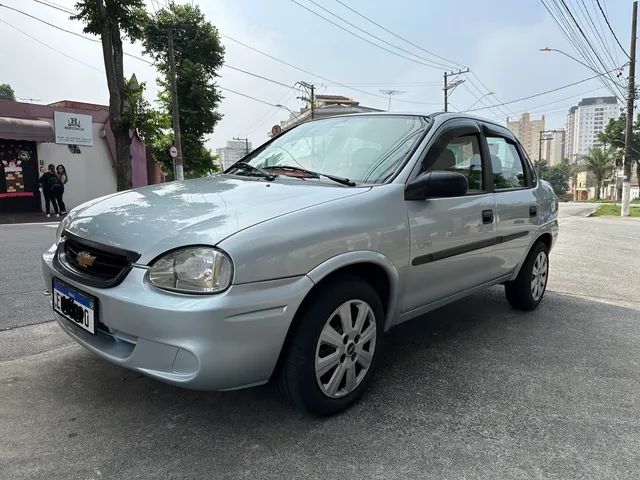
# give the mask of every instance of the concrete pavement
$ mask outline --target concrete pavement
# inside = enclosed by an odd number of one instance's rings
[[[193,392],[172,387],[104,362],[67,340],[52,322],[1,331],[0,335],[0,478],[33,478],[278,478],[636,478],[640,467],[640,307],[638,302],[640,258],[634,245],[640,238],[640,221],[582,217],[584,206],[561,206],[561,236],[552,254],[549,289],[539,310],[529,313],[511,311],[498,287],[446,307],[395,329],[388,339],[382,365],[363,401],[342,416],[321,420],[306,418],[282,403],[269,387],[226,393]],[[24,235],[34,238],[54,232],[25,230]],[[3,235],[17,253],[22,245]],[[0,295],[0,307],[15,306]],[[41,316],[48,304],[43,296]]]

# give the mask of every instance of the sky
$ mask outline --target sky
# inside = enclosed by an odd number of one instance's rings
[[[588,68],[555,52],[539,52],[541,47],[560,49],[574,56],[578,55],[549,15],[540,0],[396,0],[392,2],[367,0],[340,0],[353,9],[423,49],[418,49],[372,24],[334,0],[194,0],[223,36],[226,64],[286,84],[278,85],[222,66],[217,84],[268,103],[263,103],[225,90],[219,109],[224,116],[206,143],[212,148],[222,147],[231,137],[248,137],[255,147],[265,141],[272,126],[290,115],[279,104],[296,111],[303,105],[292,86],[299,80],[315,84],[319,93],[349,96],[365,106],[387,110],[388,102],[381,90],[400,90],[392,98],[391,111],[441,112],[443,68],[423,65],[375,47],[306,10],[302,5],[365,37],[354,25],[420,56],[438,62],[468,66],[475,76],[463,75],[465,81],[450,94],[451,110],[466,110],[520,98],[595,76]],[[0,7],[0,83],[10,83],[19,100],[45,104],[63,99],[108,104],[108,94],[100,45],[58,30],[19,13]],[[534,117],[545,114],[546,128],[562,128],[568,108],[586,96],[611,95],[596,78],[559,91],[504,106],[481,110],[473,113],[502,122],[529,110]],[[83,26],[67,14],[32,0],[1,0],[1,4],[16,8],[60,27],[80,33]],[[623,46],[628,50],[632,0],[599,0]],[[154,101],[158,91],[154,66],[125,56],[125,74],[146,83],[148,100]],[[602,16],[597,16],[596,0],[565,0],[577,16],[587,8],[596,27],[607,32]],[[230,37],[315,74],[302,73],[244,47]],[[603,37],[619,66],[628,60],[610,36]],[[125,44],[125,52],[142,56],[140,45]],[[154,0],[146,3],[151,14],[167,3]],[[74,0],[46,0],[72,9]],[[318,6],[353,24],[344,24]],[[401,50],[400,54],[423,63],[427,63]],[[494,92],[477,103],[478,96]],[[426,50],[448,60],[427,55]]]

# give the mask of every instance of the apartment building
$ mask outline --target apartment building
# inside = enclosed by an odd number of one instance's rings
[[[252,143],[246,139],[235,139],[227,141],[226,146],[221,148],[216,148],[216,154],[219,156],[222,172],[228,168],[250,152],[252,151]]]
[[[560,164],[565,157],[566,134],[565,130],[553,130],[543,134],[543,143],[542,160],[546,161],[549,166],[554,166]]]
[[[523,113],[520,119],[515,121],[508,121],[507,126],[519,140],[525,149],[530,159],[534,162],[539,161],[540,132],[545,130],[545,120],[544,116],[537,120],[531,120],[529,113]]]
[[[566,154],[569,159],[574,162],[578,160],[580,156],[586,154],[590,148],[602,146],[597,137],[607,124],[610,119],[619,117],[623,110],[622,106],[618,104],[618,99],[614,96],[608,97],[596,97],[584,98],[579,102],[577,106],[571,107],[566,118]]]

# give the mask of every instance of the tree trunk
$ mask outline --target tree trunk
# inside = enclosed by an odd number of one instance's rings
[[[602,180],[598,180],[597,182],[596,191],[596,200],[600,200],[600,194],[602,182]]]
[[[119,26],[115,20],[109,17],[103,0],[95,0],[100,17],[102,29],[101,34],[101,39],[106,75],[110,98],[109,103],[109,112],[110,126],[115,138],[116,150],[116,168],[117,190],[120,191],[132,188],[132,177],[129,128],[126,118],[127,103],[123,70],[123,54]],[[107,2],[115,0],[104,0]]]

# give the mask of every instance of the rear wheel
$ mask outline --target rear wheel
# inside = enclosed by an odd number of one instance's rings
[[[547,246],[542,242],[538,240],[532,247],[518,275],[515,280],[505,283],[505,291],[507,299],[513,308],[528,311],[533,310],[538,306],[542,299],[547,286],[549,262]]]
[[[374,368],[380,344],[381,329],[384,316],[381,301],[373,288],[358,277],[345,276],[322,286],[300,314],[291,336],[287,353],[280,373],[279,386],[286,398],[303,411],[322,416],[335,414],[347,408],[357,400],[363,392]]]

